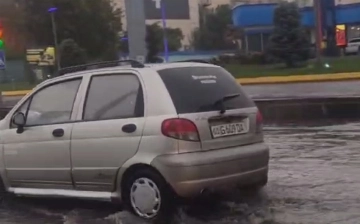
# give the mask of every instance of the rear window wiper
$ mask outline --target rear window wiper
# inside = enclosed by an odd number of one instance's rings
[[[230,94],[226,95],[221,98],[217,100],[213,103],[209,105],[204,105],[199,108],[198,111],[199,112],[207,108],[215,108],[220,110],[220,114],[224,114],[226,111],[226,109],[224,103],[227,101],[237,97],[240,96],[240,93],[233,93],[235,94]]]

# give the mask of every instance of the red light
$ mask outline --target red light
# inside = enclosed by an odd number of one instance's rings
[[[162,129],[162,131],[163,135],[176,139],[187,141],[199,141],[199,137],[198,130],[196,126],[192,121],[186,119],[178,118],[174,119],[170,119],[163,121],[161,129]]]

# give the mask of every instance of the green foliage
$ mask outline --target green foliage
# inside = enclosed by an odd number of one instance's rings
[[[168,41],[168,45],[169,51],[178,51],[182,46],[181,40],[182,41],[184,37],[184,36],[181,29],[179,28],[167,28],[166,31],[166,33]],[[165,49],[164,48],[164,45],[163,44],[161,50]]]
[[[79,46],[73,39],[66,39],[61,42],[59,49],[60,60],[61,68],[74,66],[78,65],[85,64],[87,60],[86,59],[86,55],[85,51],[81,48]]]
[[[229,25],[232,24],[232,15],[231,8],[227,5],[219,5],[215,10],[211,11],[204,9],[200,9],[200,27],[194,30],[192,34],[192,43],[193,47],[197,50],[223,50],[234,49],[237,45],[232,42],[227,40],[226,36],[227,34]]]
[[[122,30],[121,17],[121,9],[115,8],[112,0],[55,0],[51,1],[45,0],[27,0],[22,3],[24,7],[26,26],[30,40],[37,45],[42,46],[54,45],[50,14],[46,11],[51,7],[57,7],[58,9],[54,16],[56,23],[59,42],[66,39],[72,39],[79,44],[81,48],[85,49],[89,57],[95,59],[116,58],[119,45],[118,33]]]
[[[159,28],[158,24],[154,23],[156,24],[148,25],[146,27],[146,39],[147,51],[147,61],[151,63],[155,62],[156,60],[157,55],[159,54],[161,50],[162,38],[162,33],[160,29]]]
[[[310,44],[309,40],[306,35],[305,31],[301,24],[301,15],[298,7],[296,3],[283,2],[275,9],[274,16],[274,30],[270,38],[268,49],[268,52],[275,57],[280,59],[285,62],[288,67],[293,67],[299,62],[308,60],[310,56]]]
[[[152,62],[154,62],[159,61],[158,60],[157,56],[159,53],[164,51],[164,33],[163,28],[157,23],[153,23],[155,24],[147,25],[146,28],[146,41],[148,54],[147,55],[147,61]],[[165,29],[166,33],[168,42],[168,47],[169,51],[178,51],[181,47],[182,46],[181,42],[184,37],[182,32],[181,29],[177,28],[167,28]]]

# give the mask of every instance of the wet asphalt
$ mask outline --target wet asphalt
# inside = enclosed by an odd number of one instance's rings
[[[220,197],[213,196],[181,206],[171,219],[163,222],[165,223],[203,224],[208,223],[223,224],[227,223],[248,224],[356,224],[360,223],[360,123],[347,123],[322,126],[317,125],[307,126],[290,125],[278,126],[269,126],[265,127],[266,141],[271,149],[270,177],[268,185],[260,192],[256,194],[239,190]],[[144,222],[126,212],[122,212],[116,207],[110,204],[86,201],[19,198],[8,198],[0,207],[0,224],[7,224],[94,224],[139,224]]]

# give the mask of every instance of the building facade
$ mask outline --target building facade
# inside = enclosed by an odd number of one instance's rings
[[[200,7],[215,7],[219,5],[226,4],[230,4],[231,0],[144,0],[145,6],[145,16],[147,24],[152,24],[157,22],[162,24],[161,1],[164,1],[165,9],[166,23],[167,27],[172,28],[180,28],[184,34],[183,45],[184,49],[190,48],[191,41],[191,37],[193,30],[199,27],[199,13]],[[125,0],[114,0],[118,7],[124,9],[124,14],[122,19],[124,26],[124,30],[126,30],[126,17]]]
[[[233,24],[244,31],[244,37],[242,41],[242,49],[246,51],[262,51],[265,49],[273,28],[273,19],[274,11],[280,1],[281,0],[233,0]],[[346,29],[347,39],[358,37],[360,37],[360,0],[320,0],[322,21],[321,19],[323,39],[327,42],[327,46],[332,46],[336,45],[335,35],[336,25],[345,25]],[[315,14],[313,8],[314,0],[287,0],[290,1],[296,1],[300,7],[301,15],[301,21],[307,32],[312,43],[315,43]]]

